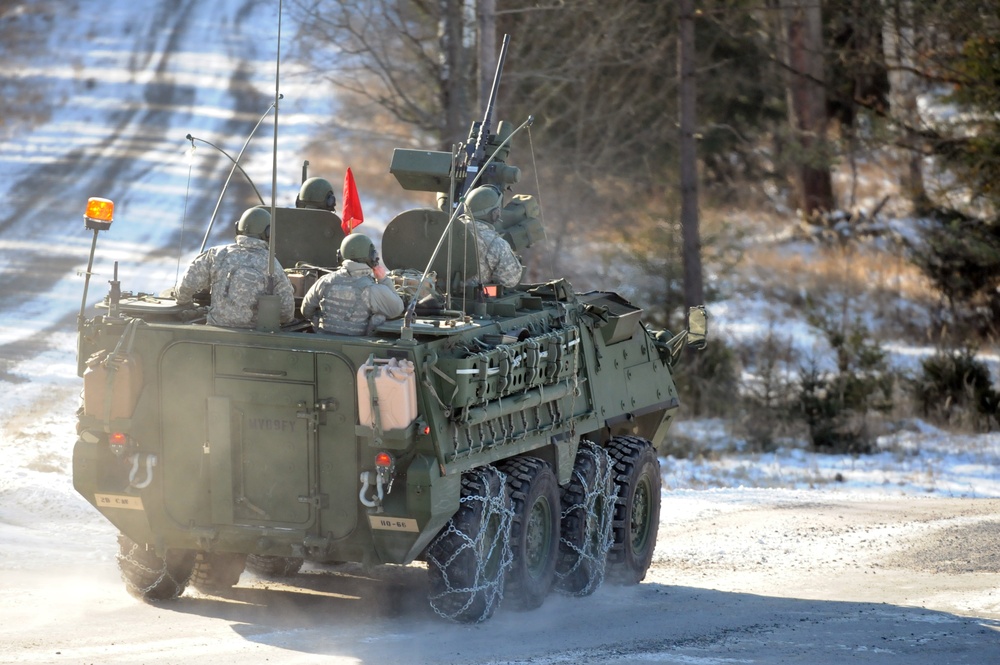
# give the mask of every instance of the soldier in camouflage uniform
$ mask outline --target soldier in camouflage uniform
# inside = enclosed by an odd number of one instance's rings
[[[325,275],[315,282],[306,294],[301,305],[302,314],[307,318],[313,318],[318,329],[327,333],[350,335],[369,335],[386,320],[400,316],[403,312],[404,306],[402,299],[395,291],[384,267],[380,265],[373,243],[364,234],[352,233],[345,237],[338,253],[343,265],[336,271]]]
[[[207,324],[230,327],[256,328],[258,299],[267,292],[267,263],[269,252],[268,241],[271,217],[269,212],[262,208],[251,208],[244,212],[236,226],[236,243],[210,248],[195,258],[186,271],[176,292],[176,299],[179,304],[190,304],[196,294],[207,291],[212,295],[207,319]],[[274,259],[274,294],[280,298],[280,321],[285,324],[293,319],[295,306],[292,286],[278,261]]]
[[[509,244],[494,230],[494,226],[500,219],[502,207],[502,195],[494,186],[482,186],[471,191],[465,199],[466,214],[461,218],[467,226],[475,222],[478,257],[478,284],[500,284],[506,287],[517,286],[522,276],[523,268]]]

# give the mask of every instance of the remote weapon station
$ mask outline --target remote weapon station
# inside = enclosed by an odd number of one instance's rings
[[[120,530],[118,562],[128,591],[148,601],[174,598],[189,585],[206,592],[221,592],[237,584],[245,569],[263,577],[295,577],[303,563],[426,564],[431,608],[445,618],[463,622],[485,621],[501,603],[526,610],[541,605],[551,591],[587,596],[603,582],[634,584],[643,579],[651,561],[658,528],[661,478],[656,450],[680,405],[671,372],[684,347],[705,345],[706,310],[692,308],[687,329],[675,335],[646,327],[642,310],[611,291],[576,293],[566,279],[504,287],[478,278],[480,246],[461,219],[470,191],[488,184],[500,191],[502,212],[494,228],[516,252],[544,238],[539,203],[534,196],[510,193],[521,172],[508,162],[512,141],[525,126],[492,121],[507,45],[505,37],[486,113],[455,153],[396,149],[389,169],[405,190],[439,193],[437,207],[404,211],[389,222],[382,240],[383,258],[406,305],[405,313],[361,335],[324,334],[297,310],[309,284],[337,267],[342,220],[330,210],[271,207],[270,254],[279,260],[295,289],[296,319],[279,325],[275,295],[261,295],[253,329],[227,328],[206,323],[210,295],[183,306],[171,297],[121,291],[117,272],[96,316],[86,317],[86,284],[79,319],[78,368],[84,387],[73,459],[74,488]],[[90,199],[84,226],[94,232],[86,281],[93,266],[98,235],[111,229],[114,204],[106,199]]]

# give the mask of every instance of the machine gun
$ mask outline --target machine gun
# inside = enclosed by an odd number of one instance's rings
[[[452,202],[452,208],[462,201],[476,180],[476,176],[486,165],[488,158],[486,150],[490,139],[493,116],[499,84],[501,78],[509,43],[509,35],[504,35],[495,74],[483,119],[478,125],[474,124],[466,145],[464,163],[460,166],[465,175]],[[470,141],[474,132],[476,136],[475,142]],[[491,164],[491,169],[495,171],[495,165]],[[519,168],[517,174],[519,180]]]
[[[498,122],[494,132],[493,118],[499,86],[507,53],[510,35],[504,35],[491,91],[482,120],[473,122],[460,159],[450,152],[418,150],[398,148],[394,150],[389,170],[404,189],[412,191],[438,192],[445,201],[441,205],[442,210],[454,211],[467,193],[477,185],[494,185],[500,189],[519,182],[521,174],[520,168],[506,164],[511,137],[521,128],[504,121]],[[520,127],[531,125],[530,119]]]

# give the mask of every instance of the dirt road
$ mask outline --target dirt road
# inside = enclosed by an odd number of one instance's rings
[[[644,584],[628,588],[603,587],[592,598],[551,597],[539,610],[523,613],[502,609],[482,626],[461,626],[438,619],[425,603],[425,571],[418,567],[381,569],[368,576],[356,567],[307,568],[288,585],[262,581],[246,573],[230,597],[205,596],[189,589],[181,599],[154,607],[127,596],[116,570],[114,532],[98,521],[72,534],[58,556],[31,556],[31,540],[16,541],[23,549],[0,574],[0,662],[9,663],[440,663],[585,663],[589,664],[664,663],[698,664],[870,662],[915,665],[997,662],[1000,652],[1000,500],[876,499],[821,493],[776,491],[674,492],[665,497],[656,560]],[[48,542],[44,533],[37,533],[39,547]]]

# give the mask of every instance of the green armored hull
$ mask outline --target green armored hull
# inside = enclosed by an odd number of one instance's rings
[[[160,299],[149,297],[122,301],[120,317],[100,317],[87,324],[81,339],[81,358],[102,357],[101,351],[120,350],[119,366],[142,377],[131,404],[106,419],[108,375],[125,369],[87,369],[87,408],[81,416],[74,472],[76,488],[125,533],[138,542],[165,542],[171,547],[210,548],[337,561],[411,563],[457,509],[462,472],[530,452],[547,460],[562,483],[568,483],[581,436],[603,441],[627,433],[659,441],[679,403],[669,369],[639,323],[585,314],[609,300],[623,306],[612,294],[571,295],[558,282],[508,294],[486,305],[510,315],[416,320],[414,340],[400,340],[400,323],[386,323],[373,338],[352,338],[296,332],[264,333],[166,321]],[[401,428],[380,430],[358,423],[358,374],[368,364],[394,359],[412,362],[417,416]],[[393,488],[377,513],[358,502],[361,471],[375,471],[375,457],[384,451],[394,458]],[[601,331],[626,324],[632,333],[610,345]],[[124,434],[137,471],[109,439],[114,434]],[[522,331],[523,340],[502,341],[508,330]],[[118,375],[110,392],[127,389]],[[389,413],[395,406],[387,400],[378,407]],[[157,320],[139,319],[148,308]]]

